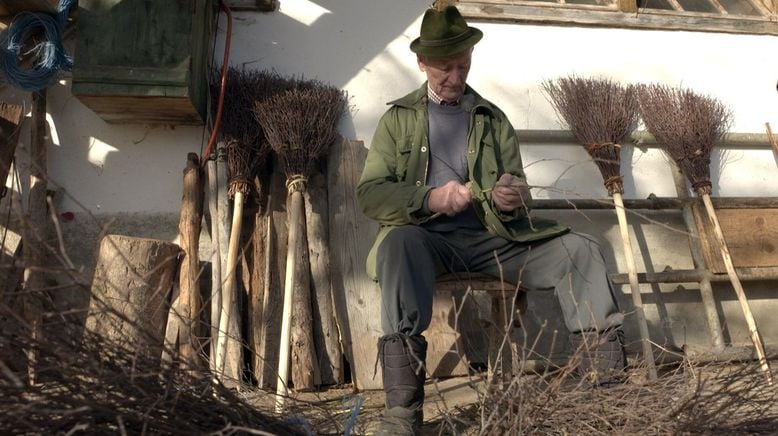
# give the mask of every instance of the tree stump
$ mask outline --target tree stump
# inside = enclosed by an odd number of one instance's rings
[[[117,235],[106,235],[101,242],[91,290],[91,301],[86,326],[87,330],[132,352],[142,353],[154,359],[161,357],[169,306],[168,300],[181,250],[176,244],[165,241]]]

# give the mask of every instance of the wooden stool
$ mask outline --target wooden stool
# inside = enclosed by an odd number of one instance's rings
[[[488,372],[489,380],[503,384],[509,383],[513,373],[513,355],[510,338],[510,332],[511,328],[520,326],[519,320],[515,313],[523,314],[527,308],[526,290],[517,285],[486,274],[476,273],[453,273],[440,276],[436,279],[435,291],[461,291],[469,289],[487,292],[491,298],[491,314],[488,350]],[[494,376],[499,374],[499,378]]]

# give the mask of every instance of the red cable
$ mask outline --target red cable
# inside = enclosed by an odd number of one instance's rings
[[[229,58],[229,53],[231,42],[232,16],[230,8],[222,1],[220,1],[220,9],[224,11],[227,16],[227,26],[223,62],[221,72],[220,89],[218,97],[217,110],[211,135],[207,146],[201,157],[201,165],[205,165],[207,158],[210,154],[216,141],[217,135],[220,125],[223,107],[223,102],[227,79],[227,73]]]

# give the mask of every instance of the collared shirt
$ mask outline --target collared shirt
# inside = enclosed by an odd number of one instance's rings
[[[445,106],[454,106],[458,105],[460,100],[461,96],[456,101],[452,102],[446,101],[436,94],[428,84],[427,88],[427,92],[429,100],[437,104]]]

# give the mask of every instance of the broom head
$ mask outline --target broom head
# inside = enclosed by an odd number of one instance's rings
[[[293,87],[255,104],[254,111],[256,118],[263,128],[269,144],[279,157],[288,180],[296,182],[287,187],[291,189],[304,189],[306,177],[314,170],[317,160],[335,140],[337,135],[337,124],[346,107],[346,96],[341,90],[315,81],[304,81]]]
[[[624,86],[612,80],[596,78],[583,78],[572,75],[567,77],[544,81],[542,86],[561,121],[566,124],[586,150],[600,170],[606,187],[610,195],[616,192],[623,193],[623,184],[620,172],[620,150],[622,142],[628,138],[637,126],[638,118],[638,106],[636,92],[633,86]]]
[[[638,91],[641,114],[648,130],[655,138],[662,148],[677,164],[687,178],[698,195],[709,195],[711,191],[710,168],[710,156],[713,147],[728,129],[731,122],[731,112],[724,104],[714,98],[696,93],[690,90],[654,84],[640,86]]]

